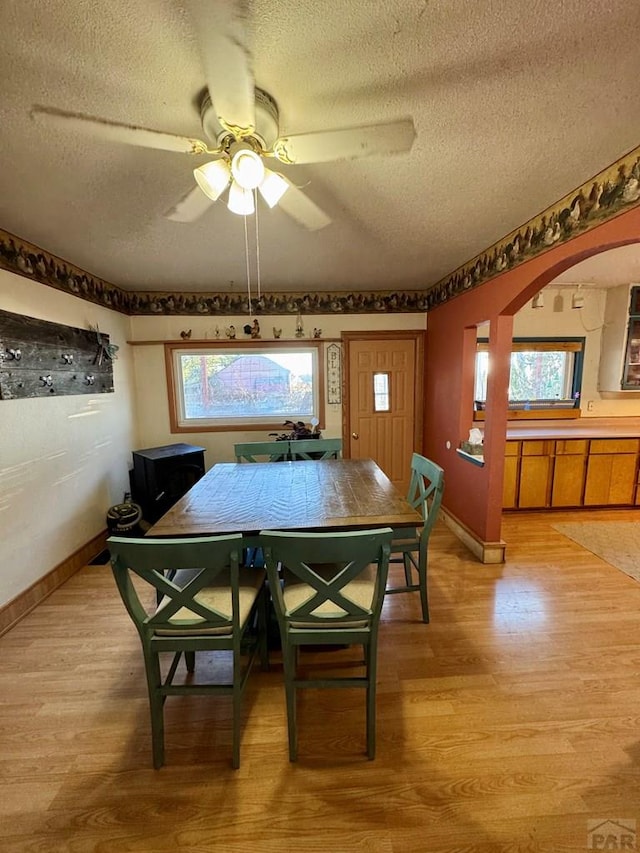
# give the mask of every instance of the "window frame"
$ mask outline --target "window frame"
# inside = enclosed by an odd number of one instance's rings
[[[283,421],[292,419],[291,415],[274,416],[259,422],[254,420],[249,421],[242,418],[228,419],[225,424],[200,423],[192,425],[186,425],[181,422],[182,406],[178,396],[181,384],[176,374],[178,356],[191,350],[207,354],[229,350],[248,353],[266,353],[270,350],[285,353],[289,353],[296,350],[315,351],[314,359],[316,367],[315,383],[317,412],[312,413],[319,421],[319,430],[325,427],[325,386],[322,341],[305,339],[292,341],[265,341],[261,340],[249,341],[237,340],[217,341],[182,341],[168,342],[164,344],[166,378],[169,409],[170,429],[171,434],[188,433],[263,431],[282,431]]]
[[[586,337],[517,337],[512,340],[511,353],[521,351],[555,352],[562,351],[575,353],[574,357],[573,372],[571,379],[571,395],[572,405],[544,407],[522,401],[509,401],[509,412],[512,418],[525,417],[545,419],[551,417],[579,417]],[[489,350],[489,338],[477,338],[476,347],[476,353]],[[478,402],[475,398],[476,389],[474,380],[474,405],[476,409],[474,415],[476,420],[484,420],[484,408],[478,408]],[[522,404],[516,406],[516,402]]]

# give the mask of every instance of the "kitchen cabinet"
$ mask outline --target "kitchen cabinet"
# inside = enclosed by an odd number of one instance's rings
[[[607,290],[606,299],[598,383],[599,392],[640,391],[640,285],[621,285]]]
[[[639,470],[640,438],[614,438],[592,439],[581,438],[508,441],[506,445],[503,494],[503,509],[577,508],[590,506],[632,506],[640,504]]]
[[[638,454],[638,439],[601,439],[591,441],[586,477],[584,506],[631,505],[635,504]]]
[[[505,454],[504,469],[503,492],[503,507],[506,509],[513,509],[517,507],[518,485],[519,481],[520,469],[521,441],[510,441],[506,443]]]
[[[551,482],[553,441],[543,440],[539,441],[528,441],[522,442],[520,473],[520,480],[518,492],[518,507],[525,509],[541,508],[548,505]]]
[[[588,441],[584,439],[576,440],[563,440],[555,442],[555,457],[551,498],[551,507],[570,507],[581,506],[588,448]]]
[[[623,367],[622,390],[640,390],[640,316],[630,316],[628,325],[625,354],[625,359]],[[634,288],[634,290],[640,290],[640,288]]]

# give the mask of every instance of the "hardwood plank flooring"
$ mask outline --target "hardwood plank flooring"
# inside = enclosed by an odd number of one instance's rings
[[[557,520],[638,520],[638,511],[506,515],[502,534],[508,545],[505,565],[481,565],[441,523],[434,532],[430,554],[430,626],[421,624],[416,594],[388,597],[380,633],[377,758],[369,763],[365,756],[364,696],[358,691],[307,691],[299,697],[299,762],[288,763],[282,674],[277,652],[269,672],[254,671],[247,690],[240,771],[231,770],[231,705],[225,698],[169,697],[166,706],[166,766],[152,770],[146,690],[139,640],[119,598],[108,566],[86,566],[0,639],[0,850],[6,853],[108,853],[186,851],[343,853],[427,853],[582,851],[598,845],[587,833],[597,823],[640,821],[640,584],[551,528]],[[348,652],[336,650],[330,660],[340,665]],[[311,667],[325,658],[305,656]],[[198,668],[218,665],[208,658]]]

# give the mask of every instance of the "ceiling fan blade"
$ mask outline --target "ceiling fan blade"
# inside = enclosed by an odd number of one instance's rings
[[[104,140],[149,148],[182,153],[212,153],[204,141],[111,121],[105,119],[34,104],[30,115],[39,122],[69,130],[77,130],[97,136]]]
[[[249,3],[245,0],[190,0],[188,7],[197,38],[210,97],[221,125],[239,138],[249,135],[255,130],[255,103],[252,55],[249,45]]]
[[[197,185],[181,198],[177,203],[164,213],[165,218],[178,222],[189,223],[198,220],[212,206],[214,202],[204,194],[205,193]]]
[[[308,230],[313,231],[323,228],[331,223],[331,219],[297,187],[285,178],[290,187],[280,199],[277,206],[293,219]]]
[[[274,155],[284,163],[293,164],[327,162],[352,159],[382,154],[400,153],[410,150],[416,135],[414,123],[411,118],[384,124],[356,127],[294,135],[279,138],[273,146]]]

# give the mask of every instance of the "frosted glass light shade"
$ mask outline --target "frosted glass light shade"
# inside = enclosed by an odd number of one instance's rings
[[[241,149],[234,154],[231,163],[231,173],[236,183],[243,189],[250,190],[257,188],[264,179],[265,168],[261,158],[254,150]]]
[[[206,163],[194,170],[194,176],[198,185],[205,194],[214,201],[218,199],[229,183],[230,177],[230,167],[229,162],[225,159],[221,159]]]
[[[254,213],[255,209],[253,194],[251,190],[242,188],[234,179],[231,185],[229,192],[227,207],[231,212],[244,216],[249,215]]]
[[[280,175],[265,168],[265,178],[259,186],[259,190],[264,200],[270,208],[273,208],[280,200],[289,187],[285,179]]]

